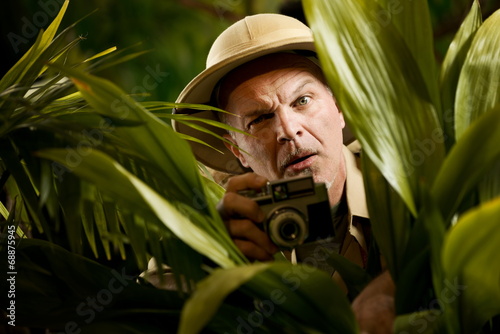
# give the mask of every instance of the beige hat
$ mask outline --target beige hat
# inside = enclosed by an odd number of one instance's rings
[[[176,102],[180,103],[201,104],[210,104],[213,89],[222,78],[232,70],[245,63],[257,58],[268,54],[287,51],[301,50],[316,51],[311,30],[301,22],[288,16],[277,14],[258,14],[252,16],[248,16],[232,25],[220,34],[213,44],[207,57],[206,68],[187,85],[181,93]],[[234,174],[241,174],[248,170],[241,165],[239,161],[224,145],[222,141],[211,135],[174,121],[173,126],[176,131],[195,137],[223,152],[222,154],[209,147],[198,143],[190,142],[191,146],[196,157],[203,164],[218,171]],[[197,117],[213,120],[218,120],[216,112],[187,109],[174,109],[174,113],[190,114]],[[199,123],[204,127],[220,135],[224,134],[225,130]]]

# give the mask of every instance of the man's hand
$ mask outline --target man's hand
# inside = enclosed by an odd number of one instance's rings
[[[394,296],[395,292],[395,286],[391,277],[389,271],[385,271],[366,286],[364,290],[357,296],[352,305],[353,310],[359,325],[361,334],[379,334],[392,333],[395,316]]]
[[[234,242],[244,255],[251,260],[268,261],[273,259],[273,254],[278,251],[278,247],[273,244],[265,232],[259,228],[256,224],[261,224],[265,217],[263,212],[255,201],[242,195],[238,194],[238,191],[249,189],[259,189],[266,185],[266,179],[254,173],[249,173],[233,177],[227,183],[225,195],[218,204],[217,208]]]

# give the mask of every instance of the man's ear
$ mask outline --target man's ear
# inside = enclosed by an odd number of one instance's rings
[[[340,108],[338,104],[336,99],[335,99],[332,94],[333,100],[334,98],[335,105],[339,113],[339,116],[342,130],[344,127],[345,129],[345,121],[342,110]]]
[[[344,129],[346,124],[345,121],[342,111],[339,110],[339,116],[341,124],[341,128]]]
[[[233,145],[230,144],[226,142],[224,142],[224,144],[228,150],[230,150],[236,158],[237,157],[240,161],[240,162],[244,167],[249,168],[249,166],[244,156],[240,151],[237,146],[237,144],[233,137],[229,134],[224,134],[223,136],[226,140],[230,141]]]
[[[334,95],[330,87],[326,86],[327,89],[332,98],[336,108],[339,114],[340,124],[341,124],[341,128],[344,129],[346,124],[345,125],[345,120],[341,109],[338,104],[337,100]]]

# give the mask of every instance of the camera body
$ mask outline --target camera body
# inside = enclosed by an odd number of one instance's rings
[[[239,193],[257,202],[266,215],[263,225],[264,230],[278,247],[283,250],[290,250],[302,244],[334,236],[334,231],[327,189],[325,183],[315,183],[312,176],[306,176],[279,180],[269,182],[261,191],[245,190]]]

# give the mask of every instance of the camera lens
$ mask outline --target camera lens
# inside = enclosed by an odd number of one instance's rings
[[[295,209],[286,207],[287,208],[281,208],[273,212],[267,222],[267,232],[271,240],[279,247],[283,249],[291,249],[303,243],[308,234],[308,226],[305,218],[303,214]]]
[[[292,240],[296,239],[299,233],[299,227],[296,222],[295,220],[288,219],[286,220],[281,222],[280,231],[280,237],[286,240]]]

